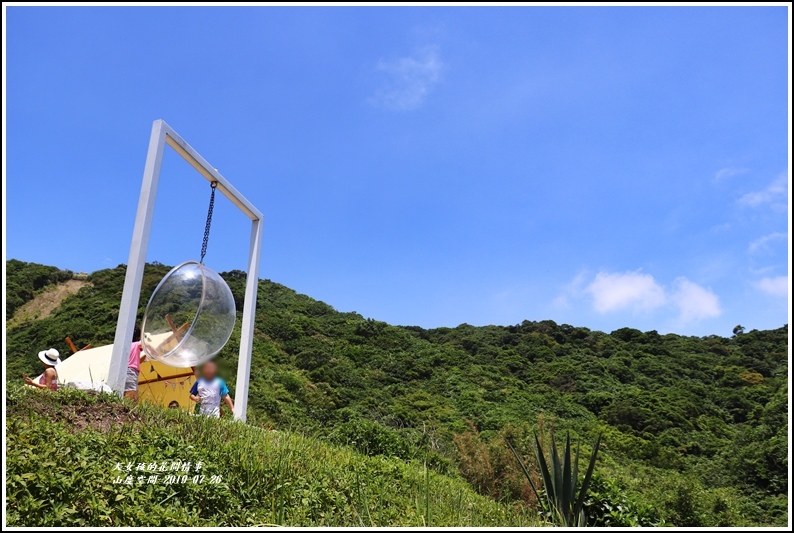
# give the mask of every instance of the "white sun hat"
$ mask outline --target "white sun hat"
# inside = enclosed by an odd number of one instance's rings
[[[38,355],[39,359],[45,364],[51,366],[55,366],[61,362],[59,351],[53,348],[43,351],[39,352]]]

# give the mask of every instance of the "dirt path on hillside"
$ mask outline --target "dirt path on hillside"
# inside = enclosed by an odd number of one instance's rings
[[[49,287],[19,308],[14,314],[13,318],[8,323],[9,326],[32,320],[36,320],[45,318],[58,308],[64,299],[68,296],[76,293],[83,287],[90,285],[89,281],[72,279],[54,286]]]

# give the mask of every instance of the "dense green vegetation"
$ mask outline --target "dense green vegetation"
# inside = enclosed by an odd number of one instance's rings
[[[475,489],[495,499],[535,502],[504,442],[508,435],[531,464],[531,429],[540,425],[569,431],[573,439],[593,442],[598,434],[603,435],[589,509],[604,509],[599,524],[667,523],[683,526],[716,525],[785,525],[787,520],[788,328],[740,333],[732,337],[690,337],[624,328],[608,333],[546,321],[499,326],[426,329],[394,326],[353,313],[344,313],[276,283],[260,280],[248,420],[254,425],[286,429],[354,447],[365,454],[426,462],[436,473],[463,476]],[[16,325],[8,331],[6,371],[13,380],[21,372],[33,374],[38,366],[35,351],[52,345],[67,352],[62,339],[68,334],[78,345],[112,343],[124,266],[92,273],[89,286],[69,298],[48,318]],[[148,264],[141,299],[141,314],[150,294],[169,267]],[[239,334],[235,334],[220,356],[221,370],[234,377]],[[244,272],[224,273],[242,310]]]
[[[383,457],[372,457],[289,432],[270,431],[230,421],[191,416],[183,412],[148,406],[133,408],[110,395],[88,395],[74,390],[53,394],[12,385],[7,395],[6,489],[8,526],[183,526],[328,525],[332,526],[427,525],[493,526],[498,525],[538,525],[538,519],[518,505],[502,505],[472,491],[464,481],[428,471],[421,463]],[[185,481],[167,483],[167,475],[187,476]],[[174,472],[170,468],[173,463],[189,463]],[[169,470],[158,471],[163,463]],[[147,469],[138,471],[138,463]]]

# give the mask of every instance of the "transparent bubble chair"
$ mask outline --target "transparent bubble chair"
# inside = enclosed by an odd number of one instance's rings
[[[220,275],[197,261],[187,261],[173,268],[157,286],[147,305],[141,329],[141,339],[143,350],[147,356],[170,366],[185,368],[198,365],[209,360],[219,353],[230,338],[236,321],[236,306],[231,290]]]

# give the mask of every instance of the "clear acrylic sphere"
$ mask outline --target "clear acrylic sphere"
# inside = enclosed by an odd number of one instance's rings
[[[148,357],[173,367],[184,368],[198,365],[214,357],[230,339],[236,320],[236,307],[232,293],[228,285],[217,273],[196,261],[187,261],[173,268],[159,283],[148,302],[141,328],[142,349]]]

